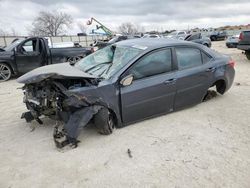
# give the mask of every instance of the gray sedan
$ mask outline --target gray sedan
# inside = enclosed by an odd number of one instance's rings
[[[22,114],[22,117],[28,122],[35,120],[41,123],[43,122],[39,118],[42,114],[61,122],[64,126],[61,132],[55,127],[54,139],[58,148],[70,143],[77,147],[77,131],[79,126],[85,126],[91,119],[101,134],[111,134],[115,127],[122,127],[126,125],[152,117],[172,112],[202,102],[206,96],[209,88],[215,85],[218,93],[223,94],[232,86],[234,78],[234,62],[227,56],[221,55],[210,49],[202,45],[190,42],[176,40],[158,39],[134,39],[120,42],[106,47],[86,57],[73,66],[67,63],[63,64],[50,65],[36,69],[24,75],[18,79],[18,82],[26,84],[23,88],[25,93],[24,101],[29,111]],[[65,137],[65,140],[61,142],[61,137]]]
[[[211,41],[210,38],[204,36],[203,37],[201,33],[195,33],[187,35],[187,37],[183,40],[190,41],[204,45],[210,48],[212,44],[211,45]]]

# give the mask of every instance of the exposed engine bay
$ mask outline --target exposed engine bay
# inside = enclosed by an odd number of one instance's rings
[[[92,79],[47,79],[37,83],[24,84],[26,85],[23,87],[24,93],[24,102],[26,106],[29,111],[22,114],[22,118],[23,118],[28,122],[35,120],[40,124],[42,124],[41,116],[46,116],[57,121],[54,130],[54,134],[53,134],[55,143],[58,148],[61,148],[69,144],[73,147],[77,147],[78,139],[77,141],[78,132],[78,128],[86,125],[92,118],[103,106],[97,98],[92,98],[90,99],[83,95],[77,94],[71,91],[78,88],[87,87],[93,86],[97,84],[96,80]],[[63,125],[62,129],[60,131],[58,126]]]

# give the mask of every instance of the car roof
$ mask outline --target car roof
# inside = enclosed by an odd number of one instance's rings
[[[137,39],[132,39],[121,41],[114,44],[118,46],[123,46],[140,49],[143,51],[141,52],[151,51],[155,49],[166,47],[184,46],[193,47],[199,48],[208,53],[213,57],[219,56],[219,54],[215,51],[200,44],[189,41],[173,39],[159,38],[141,38]]]
[[[195,43],[194,43],[186,41],[178,40],[174,39],[156,38],[140,38],[138,39],[133,39],[117,42],[119,43],[115,43],[119,46],[123,46],[139,48],[144,49],[142,50],[149,49],[154,49],[164,47],[168,47],[180,45],[197,46],[199,46]]]

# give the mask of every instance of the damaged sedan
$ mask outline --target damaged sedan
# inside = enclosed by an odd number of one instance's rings
[[[199,44],[184,41],[180,41],[169,39],[134,39],[119,42],[101,49],[79,61],[74,65],[67,63],[44,66],[27,73],[18,79],[18,83],[23,83],[24,99],[28,111],[23,113],[22,117],[28,122],[35,120],[42,124],[41,116],[46,116],[55,120],[54,140],[57,147],[61,148],[68,144],[76,147],[78,143],[77,137],[79,133],[79,128],[85,126],[92,120],[99,133],[107,135],[112,133],[114,127],[121,127],[142,120],[171,112],[189,106],[194,105],[203,101],[207,95],[209,88],[215,86],[218,93],[223,94],[231,87],[234,79],[234,61],[229,57],[220,54]]]

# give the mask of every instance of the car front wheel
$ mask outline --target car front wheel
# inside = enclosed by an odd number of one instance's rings
[[[4,63],[0,63],[0,81],[6,81],[10,79],[12,74],[11,69],[9,66]]]
[[[114,117],[113,116],[107,108],[102,108],[94,117],[94,123],[100,134],[107,135],[112,134],[113,131],[115,127]]]

